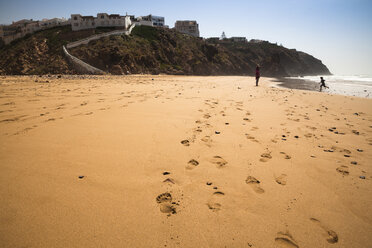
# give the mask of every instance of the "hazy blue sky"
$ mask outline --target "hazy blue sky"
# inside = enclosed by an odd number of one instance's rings
[[[164,0],[139,0],[135,1],[117,0],[85,0],[81,1],[75,0],[54,1],[50,0],[0,0],[0,23],[4,24],[24,18],[37,20],[37,19],[57,17],[68,17],[73,13],[80,13],[84,15],[95,15],[100,12],[124,14],[126,13],[138,16],[150,14],[164,16],[168,26],[173,27],[176,20],[198,20],[201,36],[205,37],[220,36],[223,30],[228,37],[233,36],[245,36],[249,39],[256,38],[281,43],[286,47],[304,51],[322,60],[334,74],[348,75],[353,74],[367,74],[372,75],[372,0],[228,0],[190,0],[186,1]]]

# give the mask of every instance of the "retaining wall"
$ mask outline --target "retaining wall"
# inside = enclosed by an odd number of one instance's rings
[[[105,72],[88,64],[72,55],[68,52],[65,46],[63,46],[63,51],[68,61],[74,68],[77,72],[84,74],[96,74],[101,75],[105,74]]]

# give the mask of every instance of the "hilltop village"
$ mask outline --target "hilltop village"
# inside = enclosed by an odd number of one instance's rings
[[[60,26],[67,26],[71,25],[71,30],[76,31],[99,28],[112,28],[128,30],[133,23],[137,26],[147,26],[165,28],[169,29],[169,26],[165,24],[165,18],[161,16],[150,15],[144,16],[125,15],[115,14],[99,13],[95,16],[84,16],[80,14],[71,14],[70,19],[63,18],[41,19],[43,20],[24,19],[14,22],[9,25],[0,25],[0,45],[2,43],[6,45],[11,43],[12,41],[41,30],[44,30]],[[199,25],[196,20],[177,20],[174,25],[173,29],[179,32],[196,37],[200,37]],[[235,37],[227,38],[224,34],[220,37],[213,37],[206,39],[210,42],[214,43],[219,41],[238,42],[247,42],[246,37]],[[264,42],[261,40],[255,39],[251,39],[250,42],[255,43]]]
[[[43,19],[41,20],[25,19],[14,22],[9,25],[0,25],[0,38],[5,45],[11,43],[12,41],[38,31],[56,27],[59,26],[66,26],[71,25],[72,31],[77,31],[102,27],[113,27],[119,29],[128,29],[133,24],[140,26],[148,26],[165,28],[169,28],[169,26],[165,24],[165,18],[161,16],[150,15],[144,16],[125,15],[101,13],[97,13],[96,17],[92,16],[84,16],[80,14],[71,14],[70,19],[63,18]],[[177,20],[174,29],[182,33],[196,37],[200,37],[199,28],[199,24],[194,20]]]

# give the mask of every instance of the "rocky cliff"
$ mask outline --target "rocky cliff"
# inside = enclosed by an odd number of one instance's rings
[[[261,72],[263,76],[279,77],[280,76],[321,75],[331,74],[326,66],[319,60],[305,53],[266,42],[258,43],[240,43],[225,41],[212,42],[182,34],[173,30],[142,26],[134,28],[131,36],[113,36],[90,42],[89,44],[70,49],[71,54],[100,69],[113,74],[142,73],[159,74],[157,73],[196,75],[254,75],[256,63],[261,65]],[[93,30],[77,33],[70,31],[68,26],[39,32],[0,49],[0,74],[42,74],[75,73],[69,66],[63,56],[61,46],[71,41],[86,37],[92,34]]]

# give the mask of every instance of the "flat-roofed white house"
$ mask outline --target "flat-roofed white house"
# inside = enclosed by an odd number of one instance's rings
[[[167,27],[165,24],[165,18],[160,16],[156,16],[149,14],[151,15],[144,16],[140,16],[134,19],[136,20],[133,22],[137,25],[151,26],[158,27]]]
[[[128,15],[122,16],[118,14],[112,14],[110,15],[106,13],[99,13],[98,12],[97,17],[89,16],[83,16],[79,14],[72,14],[71,17],[71,21],[70,19],[72,30],[75,31],[100,27],[117,27],[125,29],[128,29],[131,24],[131,17]]]
[[[49,28],[59,26],[69,25],[69,21],[67,19],[63,18],[53,18],[51,19],[41,19],[43,20],[39,21],[39,24],[42,29]]]
[[[26,35],[27,34],[33,33],[41,29],[40,24],[39,26],[39,21],[34,21],[27,23],[24,27]]]
[[[194,20],[193,21],[187,20],[183,20],[181,21],[176,21],[175,25],[175,29],[180,32],[186,34],[193,36],[198,37],[200,36],[198,23]]]
[[[164,27],[165,25],[165,18],[160,16],[156,16],[150,15],[151,17],[151,21],[152,19],[153,26],[160,27]]]

